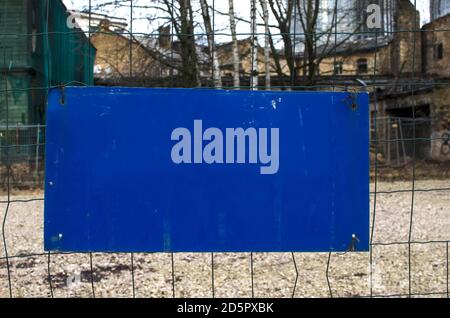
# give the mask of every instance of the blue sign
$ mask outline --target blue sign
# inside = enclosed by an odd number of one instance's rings
[[[345,251],[350,247],[360,251],[367,251],[369,238],[369,158],[368,95],[343,92],[232,91],[226,90],[117,88],[94,87],[71,87],[51,90],[48,103],[46,145],[45,226],[45,249],[52,251],[99,252],[310,252]]]

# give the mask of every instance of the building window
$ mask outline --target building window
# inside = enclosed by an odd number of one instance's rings
[[[443,59],[444,55],[443,48],[443,43],[441,43],[436,46],[436,58],[439,59]]]
[[[343,62],[335,62],[334,65],[334,73],[335,75],[339,75],[343,73]]]
[[[368,72],[368,64],[367,59],[358,59],[357,62],[357,73],[359,74],[363,74]]]

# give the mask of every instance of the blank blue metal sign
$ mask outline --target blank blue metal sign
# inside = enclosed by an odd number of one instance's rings
[[[358,238],[357,251],[367,251],[369,238],[369,184],[368,97],[367,93],[326,92],[242,91],[187,89],[145,89],[133,88],[70,87],[51,91],[48,102],[46,144],[45,221],[45,249],[51,251],[98,252],[311,252],[347,251],[354,235]]]

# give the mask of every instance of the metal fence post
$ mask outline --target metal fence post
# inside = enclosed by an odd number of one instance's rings
[[[35,174],[37,178],[39,175],[39,153],[40,139],[40,135],[41,131],[40,124],[37,125],[36,138],[36,144],[35,161]]]

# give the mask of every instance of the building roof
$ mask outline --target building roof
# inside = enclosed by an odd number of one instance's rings
[[[435,19],[428,23],[422,26],[422,30],[427,29],[433,28],[434,25],[440,23],[442,21],[450,18],[450,13],[447,14]]]
[[[371,52],[383,47],[387,46],[392,40],[392,36],[382,36],[382,37],[353,40],[346,41],[335,47],[334,43],[329,44],[320,46],[317,49],[317,55],[322,56],[332,55],[336,54],[341,55],[347,55],[357,53],[367,52]],[[301,56],[304,54],[302,53],[297,56]]]
[[[103,14],[92,12],[91,13],[82,11],[70,10],[68,12],[72,15],[74,15],[76,20],[80,27],[85,33],[89,32],[89,26],[93,27],[97,27],[104,22],[107,21],[111,30],[118,31],[125,31],[128,26],[127,19],[118,17],[110,16]]]

